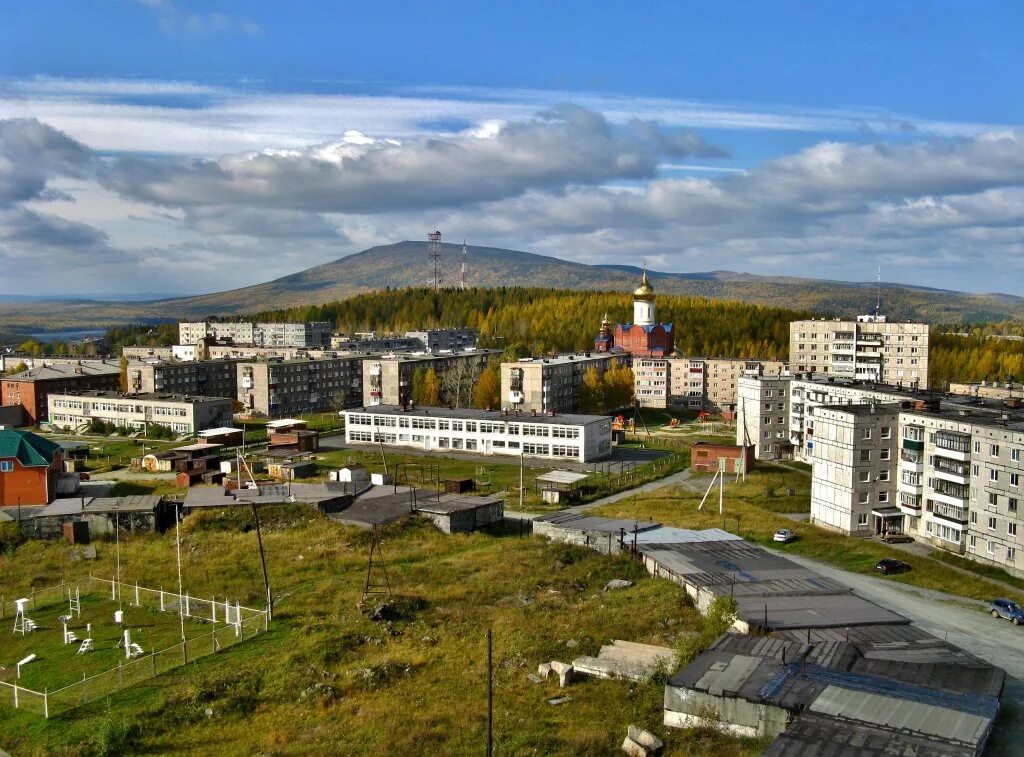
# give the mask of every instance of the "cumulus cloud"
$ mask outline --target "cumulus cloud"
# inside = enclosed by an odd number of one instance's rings
[[[0,206],[40,197],[44,192],[48,180],[58,175],[67,176],[82,175],[93,163],[92,152],[66,135],[34,119],[0,120]]]
[[[602,115],[567,104],[526,121],[498,124],[449,136],[427,136],[404,141],[370,138],[352,131],[338,141],[302,150],[270,150],[209,160],[191,160],[128,158],[113,163],[103,180],[124,195],[163,205],[245,204],[324,212],[379,212],[392,209],[456,206],[516,196],[532,188],[560,190],[571,184],[591,184],[620,179],[652,178],[662,158],[725,156],[725,151],[688,132],[668,131],[652,123],[636,120],[624,126],[611,125]]]

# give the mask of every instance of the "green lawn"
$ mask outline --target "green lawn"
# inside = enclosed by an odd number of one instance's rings
[[[94,651],[78,655],[79,643],[63,644],[63,627],[58,617],[69,612],[68,603],[64,602],[28,611],[28,616],[39,625],[37,630],[24,635],[9,633],[9,627],[0,630],[0,665],[5,669],[0,679],[12,683],[15,678],[15,663],[33,652],[37,659],[24,667],[18,684],[39,691],[49,688],[50,692],[81,680],[83,675],[92,676],[127,661],[123,648],[118,648],[124,628],[130,630],[132,642],[137,643],[148,653],[165,649],[181,642],[180,618],[176,613],[131,606],[131,599],[126,592],[122,597],[123,627],[114,623],[114,612],[119,605],[98,591],[81,597],[81,615],[72,619],[67,627],[81,640],[87,637],[87,624],[91,624],[91,637],[94,641]],[[209,635],[212,626],[188,619],[185,625],[186,639]],[[82,592],[87,590],[88,578],[79,585]],[[5,626],[13,626],[13,621],[5,620]]]
[[[49,721],[0,705],[0,729],[11,752],[48,754],[168,752],[191,754],[474,754],[483,751],[486,707],[485,630],[494,629],[496,754],[606,755],[617,751],[629,723],[649,728],[665,737],[670,753],[692,755],[754,755],[765,748],[765,742],[729,737],[711,730],[667,731],[662,725],[662,682],[582,681],[563,691],[550,680],[538,685],[526,679],[539,663],[596,653],[601,644],[617,638],[672,646],[702,622],[680,586],[650,577],[635,561],[500,532],[445,536],[421,520],[411,519],[384,528],[383,552],[393,589],[404,599],[394,621],[373,622],[357,610],[366,569],[369,533],[331,523],[306,508],[295,505],[264,510],[264,541],[276,603],[275,620],[266,634]],[[207,512],[188,518],[182,530],[186,589],[199,596],[233,596],[249,606],[261,607],[262,581],[254,532],[243,533],[247,515]],[[11,596],[33,583],[50,585],[81,565],[70,563],[67,545],[31,542],[0,558],[0,590]],[[136,536],[122,541],[122,576],[152,585],[174,580],[173,536]],[[113,570],[113,548],[101,541],[93,571],[100,575]],[[615,576],[635,581],[633,588],[604,594],[601,587]],[[550,706],[545,701],[562,693],[573,697],[563,705]]]

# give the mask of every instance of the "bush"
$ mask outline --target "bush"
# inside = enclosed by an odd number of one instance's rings
[[[8,521],[6,522],[0,522],[0,551],[6,552],[15,548],[25,540],[18,522]]]
[[[98,755],[120,755],[130,752],[141,732],[139,723],[130,721],[124,716],[116,717],[110,712],[108,712],[93,737],[91,742],[92,752]]]
[[[730,596],[719,596],[713,600],[703,621],[702,628],[698,633],[684,637],[677,648],[677,666],[683,667],[691,663],[700,653],[706,649],[720,636],[728,631],[732,626],[736,617],[737,606],[734,598]]]

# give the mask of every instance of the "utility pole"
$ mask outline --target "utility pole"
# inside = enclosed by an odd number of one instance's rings
[[[524,499],[524,451],[521,446],[521,456],[520,472],[519,511],[523,513]]]
[[[493,676],[492,653],[492,630],[488,627],[487,634],[487,659],[488,701],[487,726],[487,757],[492,757],[493,753]]]
[[[265,554],[262,541],[260,521],[258,515],[256,503],[250,501],[254,518],[261,560],[262,569],[265,585],[268,613],[268,620],[273,618],[273,607],[271,589],[269,583],[268,573],[265,558]]]

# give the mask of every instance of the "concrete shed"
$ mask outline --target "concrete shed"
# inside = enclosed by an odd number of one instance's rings
[[[501,522],[504,516],[504,500],[497,497],[446,494],[441,496],[440,500],[421,502],[417,503],[417,511],[427,517],[444,533],[460,533],[471,532],[485,526]]]

